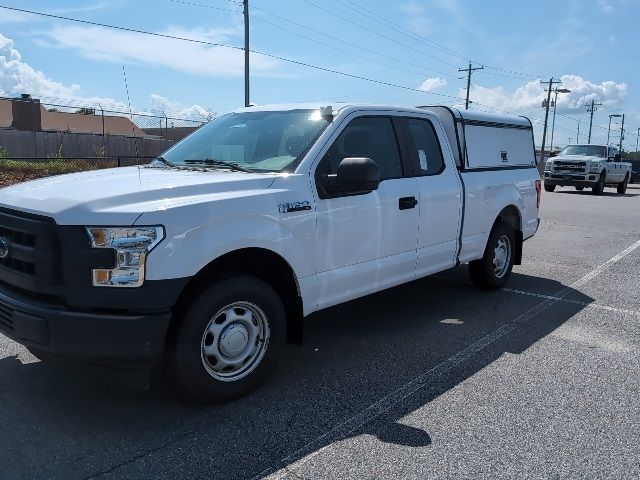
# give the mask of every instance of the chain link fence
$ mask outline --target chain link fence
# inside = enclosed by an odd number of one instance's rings
[[[98,105],[68,105],[43,101],[41,103],[47,111],[53,113],[57,112],[78,115],[84,115],[88,117],[100,117],[103,129],[102,134],[109,134],[110,120],[124,118],[131,121],[131,132],[120,129],[119,134],[135,137],[146,136],[152,136],[168,140],[177,140],[203,125],[212,119],[215,114],[214,112],[207,112],[200,115],[195,115],[188,117],[181,117],[169,115],[162,112],[148,112],[137,110],[125,111],[121,110],[105,109]],[[94,133],[101,134],[98,128]]]

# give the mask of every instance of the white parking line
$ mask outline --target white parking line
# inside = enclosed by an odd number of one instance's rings
[[[516,294],[546,299],[551,299],[563,302],[591,308],[599,309],[612,312],[632,315],[640,317],[640,312],[634,311],[635,310],[622,309],[605,305],[594,303],[590,303],[547,295],[526,291],[504,288],[503,291]]]
[[[329,447],[335,442],[341,440],[358,428],[373,420],[400,403],[411,395],[430,386],[433,382],[456,366],[464,362],[520,325],[546,310],[556,303],[563,300],[577,288],[586,284],[609,267],[640,247],[640,239],[632,245],[562,290],[551,296],[542,296],[543,301],[461,351],[445,360],[425,373],[415,378],[368,407],[362,411],[339,424],[331,430],[318,437],[280,460],[277,464],[260,473],[253,479],[268,477],[275,480],[290,475],[296,476],[295,468],[301,466]]]

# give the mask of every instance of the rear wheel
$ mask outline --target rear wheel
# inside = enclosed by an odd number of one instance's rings
[[[626,192],[629,181],[629,175],[627,174],[623,182],[617,185],[617,193],[622,194],[623,194]]]
[[[606,172],[602,172],[597,183],[592,187],[592,193],[595,195],[602,195],[603,191],[604,191],[605,185]]]
[[[578,191],[583,191],[584,189],[584,187],[582,186],[577,186],[574,188]]]
[[[482,258],[469,263],[469,271],[472,282],[478,287],[485,290],[496,290],[502,288],[507,282],[509,278],[514,264],[515,256],[515,237],[513,229],[508,225],[504,223],[498,223],[494,227],[490,235]]]
[[[276,363],[286,337],[286,323],[284,307],[277,293],[265,282],[251,276],[240,276],[220,281],[198,295],[180,319],[181,323],[168,358],[168,372],[170,380],[180,393],[188,399],[203,403],[222,403],[241,397],[257,387],[265,379]]]
[[[546,183],[544,185],[544,190],[547,192],[553,192],[555,190],[556,186],[557,185],[550,185]]]

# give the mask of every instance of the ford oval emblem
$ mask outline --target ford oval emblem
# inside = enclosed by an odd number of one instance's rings
[[[7,257],[9,253],[9,245],[7,241],[4,238],[0,237],[0,259],[3,259]]]

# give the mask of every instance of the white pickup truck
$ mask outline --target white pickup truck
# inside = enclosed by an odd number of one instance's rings
[[[302,319],[310,313],[469,262],[472,281],[484,289],[502,288],[521,258],[523,241],[536,234],[539,224],[540,181],[536,165],[531,124],[527,118],[501,117],[440,107],[404,108],[354,105],[326,106],[306,104],[247,108],[217,117],[149,165],[72,174],[33,181],[0,190],[0,330],[41,357],[49,355],[73,358],[101,365],[147,370],[160,363],[177,389],[193,400],[222,403],[254,389],[272,368],[286,341],[301,342]]]
[[[601,195],[606,186],[616,187],[619,194],[625,193],[632,174],[632,168],[630,163],[622,162],[618,150],[614,147],[603,145],[568,145],[556,155],[551,157],[545,164],[544,175],[544,187],[546,192],[553,192],[557,186],[573,186],[580,191],[589,186],[595,195]]]

